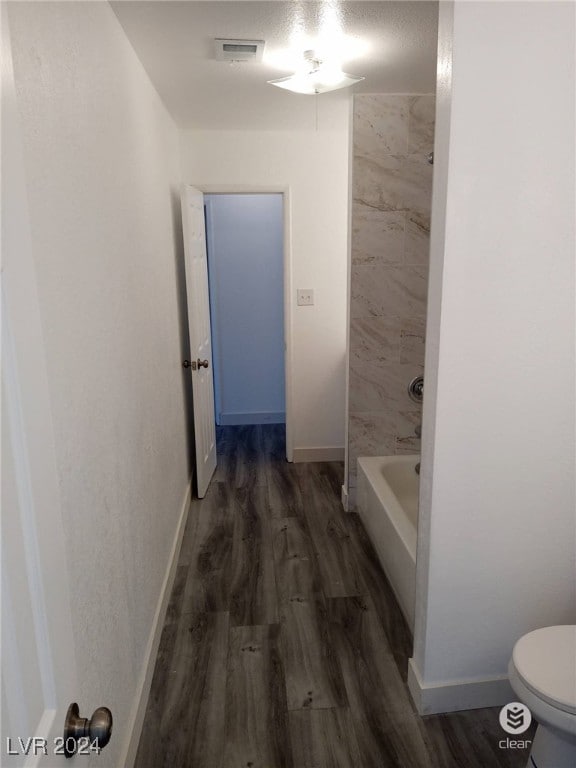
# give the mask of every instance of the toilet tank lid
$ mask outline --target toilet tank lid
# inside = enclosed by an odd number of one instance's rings
[[[537,695],[559,709],[576,715],[576,625],[561,625],[542,628],[529,633],[520,638],[514,647],[512,659],[517,672],[525,684]]]

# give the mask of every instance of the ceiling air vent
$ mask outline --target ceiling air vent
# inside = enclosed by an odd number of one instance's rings
[[[261,62],[265,44],[264,40],[215,39],[215,40],[215,47],[216,59],[222,61],[246,61]]]

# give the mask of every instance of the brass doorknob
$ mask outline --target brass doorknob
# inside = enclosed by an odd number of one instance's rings
[[[97,708],[90,719],[80,717],[78,703],[71,703],[68,709],[64,730],[64,753],[66,758],[70,758],[76,753],[79,741],[83,739],[87,740],[90,746],[94,745],[99,750],[105,747],[111,738],[113,721],[111,711],[105,707]]]
[[[209,361],[206,359],[202,361],[203,360],[198,359],[197,362],[198,368],[202,368],[203,367],[207,369],[209,366]]]

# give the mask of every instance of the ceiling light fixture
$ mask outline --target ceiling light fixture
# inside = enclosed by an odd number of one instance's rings
[[[313,49],[304,52],[304,64],[291,76],[268,81],[268,83],[299,94],[312,95],[331,91],[350,86],[366,78],[352,75],[343,72],[338,64],[322,61]]]

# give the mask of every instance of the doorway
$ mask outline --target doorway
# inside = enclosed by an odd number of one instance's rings
[[[266,424],[286,424],[286,392],[284,284],[284,202],[282,193],[234,194],[205,194],[206,233],[213,359],[216,424],[221,427]]]

